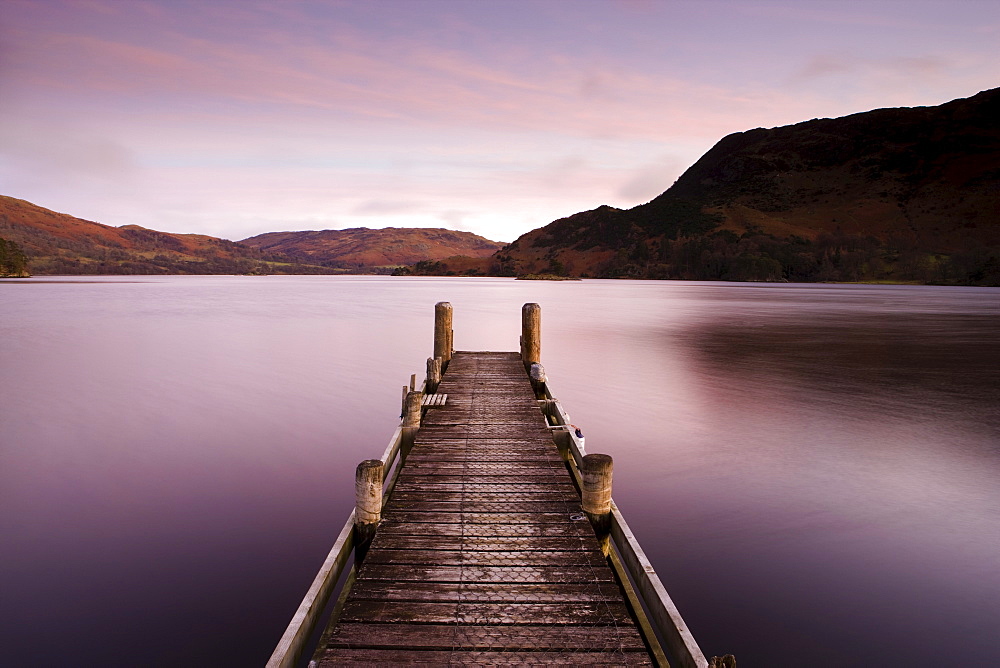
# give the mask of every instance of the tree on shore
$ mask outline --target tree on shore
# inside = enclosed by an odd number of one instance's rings
[[[15,243],[0,237],[0,277],[25,277],[30,275],[27,270],[27,258],[19,246]]]

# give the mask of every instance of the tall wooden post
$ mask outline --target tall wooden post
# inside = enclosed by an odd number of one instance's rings
[[[448,302],[438,302],[435,306],[434,347],[433,357],[438,358],[442,358],[442,367],[446,366],[452,355],[453,343],[453,310],[452,305]]]
[[[540,305],[536,303],[525,303],[522,308],[522,330],[521,341],[522,361],[527,369],[531,364],[540,362],[541,309]]]
[[[377,459],[363,460],[356,469],[355,492],[356,505],[355,512],[355,552],[357,561],[363,560],[381,518],[383,477],[384,465],[382,461]]]
[[[603,454],[588,454],[583,457],[580,469],[582,481],[581,489],[583,509],[594,528],[603,551],[607,554],[609,547],[609,536],[611,524],[612,475],[613,461],[611,456]]]

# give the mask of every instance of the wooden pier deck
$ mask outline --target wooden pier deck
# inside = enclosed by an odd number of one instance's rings
[[[516,664],[652,665],[651,656],[581,504],[580,496],[552,438],[518,353],[456,352],[436,392],[448,395],[444,406],[428,408],[383,513],[380,525],[334,626],[325,635],[313,659],[319,667],[354,663],[376,665],[433,664],[437,665]]]
[[[521,352],[454,352],[451,303],[435,304],[434,355],[427,359],[427,378],[419,389],[415,374],[403,389],[403,415],[381,458],[361,461],[355,475],[355,505],[267,663],[267,668],[300,668],[311,652],[310,668],[338,665],[651,665],[687,668],[733,668],[731,654],[708,662],[612,498],[612,458],[605,454],[587,454],[567,412],[553,395],[540,362],[541,309],[537,303],[523,304]],[[327,605],[349,569],[339,597],[331,612]],[[312,652],[322,619],[329,612],[330,622]]]

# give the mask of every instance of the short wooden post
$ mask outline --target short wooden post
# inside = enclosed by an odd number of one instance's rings
[[[541,306],[536,303],[525,303],[522,308],[522,333],[521,338],[522,360],[526,368],[532,364],[540,362]]]
[[[356,469],[355,492],[356,505],[355,512],[355,539],[356,561],[363,560],[381,518],[383,477],[384,465],[382,461],[377,459],[363,460]]]
[[[433,356],[442,358],[442,367],[446,366],[452,355],[453,335],[452,329],[453,325],[453,310],[452,305],[448,302],[438,302],[435,306],[434,347]]]
[[[427,371],[426,380],[426,388],[428,393],[435,393],[441,380],[441,358],[427,358],[426,367]]]
[[[594,528],[605,554],[608,553],[611,522],[612,481],[613,461],[611,456],[603,454],[588,454],[583,457],[580,469],[582,481],[581,488],[583,509]]]
[[[540,363],[532,363],[529,368],[529,376],[536,398],[543,398],[545,390],[546,376],[544,368]]]
[[[416,434],[420,426],[421,420],[423,393],[416,391],[412,391],[407,393],[405,400],[404,414],[402,420],[402,454],[404,458],[409,452],[414,442]]]
[[[423,393],[418,391],[411,391],[407,393],[405,400],[405,409],[403,419],[403,427],[414,428],[419,428],[421,421],[421,417]]]

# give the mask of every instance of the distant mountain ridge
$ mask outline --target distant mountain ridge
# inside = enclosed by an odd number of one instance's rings
[[[285,271],[289,273],[327,273],[325,268],[294,266],[286,258],[266,255],[254,248],[206,235],[165,233],[133,225],[114,227],[49,210],[26,201],[6,196],[0,196],[0,237],[16,243],[27,257],[29,270],[34,274],[225,274]]]
[[[380,229],[356,228],[334,230],[264,233],[238,242],[268,252],[278,252],[299,261],[341,268],[362,267],[392,267],[424,261],[434,261],[456,256],[482,258],[491,256],[504,245],[471,233],[438,228],[389,228]]]
[[[817,119],[789,126],[735,133],[722,139],[679,178],[668,190],[648,203],[626,210],[605,206],[564,218],[521,236],[495,255],[505,274],[518,274],[544,271],[581,276],[755,280],[875,280],[996,284],[1000,275],[1000,88],[934,107],[881,109],[834,119]]]
[[[238,242],[197,234],[171,234],[133,225],[114,227],[46,209],[26,201],[7,196],[0,196],[0,238],[27,256],[27,270],[36,275],[71,274],[240,274],[282,273],[293,274],[389,273],[394,266],[462,254],[477,257],[488,256],[503,245],[469,233],[438,229],[400,228],[268,233]]]

